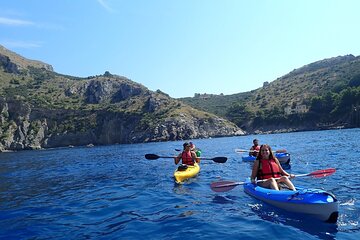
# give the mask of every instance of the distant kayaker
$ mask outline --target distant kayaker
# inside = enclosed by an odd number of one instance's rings
[[[279,190],[279,183],[285,183],[290,190],[296,190],[289,178],[294,178],[295,176],[286,172],[281,166],[279,161],[273,154],[271,147],[266,144],[261,145],[259,153],[254,163],[251,176],[251,180],[254,184],[256,182],[255,179],[260,180],[266,180],[264,181],[258,181],[257,184],[262,187],[267,188],[276,189],[274,190]]]
[[[253,145],[250,149],[249,154],[249,156],[255,156],[255,158],[258,154],[260,149],[259,141],[258,139],[254,139],[253,141]]]
[[[195,151],[196,146],[195,145],[193,142],[189,142],[191,151]]]
[[[191,147],[190,143],[186,142],[183,145],[183,149],[182,153],[181,153],[176,157],[174,157],[175,164],[177,164],[180,162],[180,158],[182,160],[182,164],[188,165],[192,165],[193,166],[195,162],[199,163],[200,161],[200,157],[199,159],[194,151],[191,151]]]
[[[197,157],[200,157],[201,153],[201,150],[197,148],[196,147],[194,143],[193,142],[189,142],[191,150],[192,151],[194,151],[195,152]]]

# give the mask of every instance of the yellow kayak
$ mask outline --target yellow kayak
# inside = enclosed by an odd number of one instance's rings
[[[187,164],[187,168],[183,170],[180,170],[177,168],[174,173],[174,176],[176,183],[181,183],[187,179],[194,177],[199,173],[200,169],[200,167],[198,163],[194,163],[194,166],[188,165]]]

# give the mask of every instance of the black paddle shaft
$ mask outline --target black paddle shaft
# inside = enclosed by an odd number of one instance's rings
[[[227,157],[216,157],[212,158],[199,158],[202,160],[211,160],[218,163],[225,163],[227,161]],[[151,160],[155,160],[159,158],[174,158],[174,156],[159,156],[155,154],[146,154],[145,157],[146,159]]]

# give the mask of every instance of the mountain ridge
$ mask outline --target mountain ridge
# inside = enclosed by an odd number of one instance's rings
[[[357,115],[357,107],[359,104],[358,83],[360,76],[360,56],[349,55],[341,56],[320,60],[303,66],[288,73],[283,76],[278,78],[271,82],[265,82],[263,86],[257,89],[251,91],[229,95],[210,95],[204,99],[200,94],[196,97],[179,99],[190,105],[201,110],[211,112],[228,119],[234,122],[249,133],[269,132],[278,131],[298,131],[322,129],[320,126],[328,125],[332,127],[345,126],[353,127],[359,126],[358,120],[350,120]],[[323,105],[325,102],[325,98],[331,98],[331,104],[338,104],[338,102],[345,101],[346,94],[351,95],[352,100],[347,102],[348,108],[345,104],[346,111],[341,113],[340,109],[334,107],[328,113],[323,112],[321,116],[317,114],[315,105],[316,97],[320,97]],[[287,114],[286,111],[291,109],[295,110],[297,106],[305,109],[308,113],[291,114]],[[268,119],[273,119],[270,125]],[[342,118],[341,114],[347,115]],[[278,121],[273,120],[278,117]]]
[[[241,135],[245,133],[234,124],[213,114],[194,109],[182,102],[172,98],[159,90],[153,92],[144,86],[125,77],[114,75],[107,71],[105,74],[83,78],[65,75],[54,72],[51,65],[32,60],[28,61],[12,52],[3,49],[0,53],[2,61],[0,61],[0,150],[15,150],[84,145],[92,144],[96,145],[122,143],[134,143],[158,141],[183,140],[189,139]]]
[[[21,69],[25,69],[30,66],[37,68],[43,68],[50,71],[53,71],[53,67],[49,64],[44,63],[40,61],[35,60],[31,60],[24,57],[8,49],[1,45],[0,46],[0,55],[7,56],[11,62],[16,63],[17,66],[20,67],[20,71]]]

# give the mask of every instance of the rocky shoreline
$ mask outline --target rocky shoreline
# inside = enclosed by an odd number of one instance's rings
[[[6,101],[0,98],[0,121],[2,124],[0,130],[0,151],[19,150],[25,150],[77,146],[120,144],[167,141],[202,138],[233,136],[246,134],[242,130],[222,118],[216,117],[205,119],[199,119],[184,113],[181,118],[177,117],[171,117],[165,118],[151,127],[141,127],[142,118],[141,115],[105,111],[101,110],[97,111],[65,110],[53,110],[37,108],[32,108],[28,103],[20,101]]]

